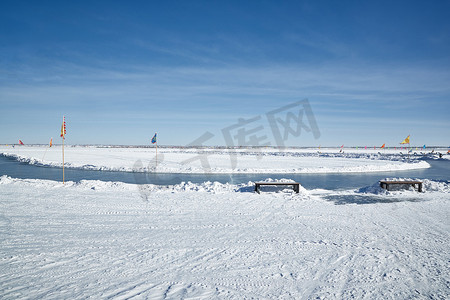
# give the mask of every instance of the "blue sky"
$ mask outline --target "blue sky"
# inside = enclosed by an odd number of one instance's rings
[[[1,1],[0,9],[0,143],[17,143],[19,138],[26,143],[47,143],[51,136],[58,141],[62,115],[67,117],[67,144],[148,144],[155,131],[160,145],[188,145],[208,131],[213,135],[205,144],[212,145],[226,145],[222,130],[238,123],[238,119],[259,118],[257,135],[267,135],[267,141],[274,145],[271,129],[266,119],[266,113],[302,99],[308,99],[320,131],[319,139],[304,130],[299,136],[290,136],[284,144],[292,146],[386,145],[395,147],[410,133],[413,145],[450,145],[450,1],[98,1]]]

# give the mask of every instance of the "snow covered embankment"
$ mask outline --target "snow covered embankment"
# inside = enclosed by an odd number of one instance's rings
[[[237,152],[231,155],[225,149],[221,152],[216,151],[184,151],[177,149],[159,153],[157,164],[154,159],[154,154],[148,149],[135,148],[114,149],[73,147],[67,151],[65,167],[90,170],[137,172],[182,173],[203,174],[208,173],[227,174],[231,173],[238,174],[252,173],[281,174],[289,173],[296,174],[325,173],[378,172],[407,170],[429,168],[430,166],[427,162],[418,160],[409,161],[399,156],[387,156],[360,154],[324,155],[319,156],[315,153],[273,152],[260,154],[251,152]],[[48,153],[39,148],[28,147],[18,150],[3,151],[2,155],[15,160],[33,165],[44,166],[62,167],[60,153],[55,149]]]

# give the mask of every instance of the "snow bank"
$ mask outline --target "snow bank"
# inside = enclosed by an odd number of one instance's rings
[[[450,186],[449,182],[445,181],[437,181],[426,179],[399,178],[386,178],[383,180],[390,181],[419,181],[423,182],[422,187],[424,193],[436,192],[445,194],[450,192]],[[385,195],[402,193],[407,192],[417,192],[413,187],[408,187],[407,189],[403,189],[398,191],[388,191],[385,189],[381,188],[379,183],[375,183],[374,185],[362,188],[357,190],[359,193],[372,194],[377,194],[377,195],[381,194]]]
[[[254,182],[250,182],[239,184],[233,184],[207,181],[202,183],[183,182],[174,185],[134,184],[130,184],[119,182],[107,182],[96,180],[82,180],[79,182],[68,181],[64,184],[60,182],[48,180],[28,179],[21,179],[13,178],[5,175],[0,177],[0,185],[6,185],[27,186],[37,188],[54,189],[63,189],[84,190],[119,192],[139,192],[143,198],[147,200],[149,196],[158,193],[166,193],[170,194],[194,192],[213,194],[221,194],[254,193]],[[378,181],[373,185],[351,190],[330,190],[320,189],[308,190],[300,185],[299,194],[295,193],[291,188],[282,186],[278,187],[266,186],[262,189],[264,194],[268,194],[279,193],[285,195],[293,195],[306,200],[312,198],[333,201],[334,198],[342,200],[344,198],[350,199],[350,201],[339,201],[343,203],[358,203],[358,201],[351,202],[357,197],[364,197],[363,203],[374,203],[382,199],[384,202],[389,201],[408,201],[412,199],[416,201],[427,201],[437,199],[450,200],[450,183],[446,181],[439,181],[424,179],[398,178],[386,178],[385,180],[405,181],[418,180],[423,181],[423,193],[418,193],[413,187],[409,188],[390,191],[381,188]],[[277,179],[267,178],[261,182],[294,182],[289,179]]]
[[[412,187],[398,188],[398,190],[392,190],[388,191],[380,187],[379,182],[374,183],[373,185],[351,190],[330,190],[318,189],[309,191],[310,195],[338,204],[370,204],[387,203],[410,202],[418,202],[437,201],[448,202],[450,199],[450,183],[446,181],[438,181],[426,179],[420,179],[423,183],[423,192],[419,192]],[[391,180],[408,181],[414,179],[406,178],[386,178],[386,180]]]
[[[202,183],[183,182],[174,185],[134,184],[129,184],[121,182],[108,182],[96,180],[82,180],[79,182],[68,181],[64,184],[61,182],[48,180],[32,179],[22,179],[12,178],[6,175],[0,176],[0,185],[5,185],[7,184],[19,186],[27,186],[39,188],[58,189],[74,189],[104,191],[139,191],[143,193],[164,192],[172,193],[189,192],[201,192],[217,194],[223,193],[250,192],[254,192],[254,182],[250,182],[239,184],[233,184],[207,181]],[[268,178],[262,182],[293,182],[289,179],[276,179]],[[307,196],[309,192],[300,185],[299,195]],[[278,189],[274,189],[271,191],[280,192],[286,192],[286,190]],[[291,188],[287,192],[293,192]]]
[[[136,185],[119,182],[108,182],[96,180],[81,180],[80,182],[68,181],[64,183],[58,181],[35,179],[22,179],[12,178],[6,175],[0,176],[0,185],[9,184],[19,186],[26,186],[38,188],[58,189],[63,188],[67,189],[70,188],[82,189],[101,190],[120,190],[127,191],[136,190]]]

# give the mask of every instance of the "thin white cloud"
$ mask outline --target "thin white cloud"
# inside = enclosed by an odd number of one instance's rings
[[[340,66],[330,66],[319,68],[308,66],[239,67],[229,68],[158,67],[134,66],[121,70],[110,70],[102,68],[85,67],[69,64],[61,64],[56,68],[48,70],[29,70],[17,71],[18,76],[8,82],[8,76],[0,87],[3,102],[8,97],[27,99],[35,98],[45,101],[44,95],[59,97],[87,96],[91,99],[116,99],[128,94],[129,100],[147,98],[160,98],[174,100],[184,97],[211,97],[223,98],[242,95],[275,99],[279,97],[317,97],[333,99],[345,99],[349,101],[365,101],[392,102],[450,95],[450,71],[440,71],[408,67],[363,67],[359,68]]]

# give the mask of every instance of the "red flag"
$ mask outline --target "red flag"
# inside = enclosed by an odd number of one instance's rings
[[[19,145],[24,145],[24,144],[19,138]]]
[[[66,127],[65,116],[63,116],[63,122],[61,128],[61,136],[64,140],[65,139],[66,131]]]
[[[52,137],[50,141],[49,147],[52,147]]]
[[[385,144],[384,143],[381,147],[381,149],[385,148]]]

